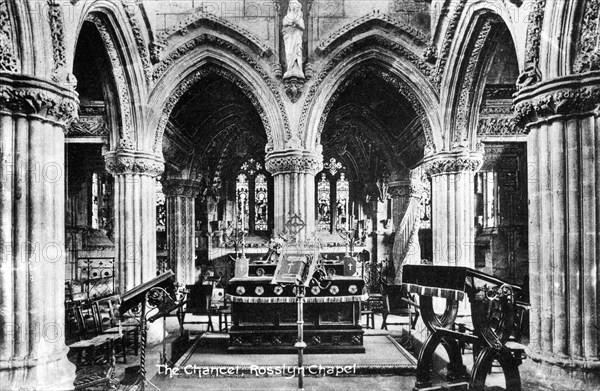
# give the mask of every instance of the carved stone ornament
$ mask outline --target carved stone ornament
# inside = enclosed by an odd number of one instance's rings
[[[475,152],[463,150],[461,151],[441,152],[426,159],[423,164],[423,169],[426,174],[432,176],[447,174],[466,172],[477,172],[483,163],[483,152],[479,151]]]
[[[159,175],[163,172],[165,167],[162,159],[155,155],[138,151],[119,148],[119,149],[105,153],[106,170],[114,175],[123,174],[131,174],[146,175],[151,177],[155,177]]]
[[[541,73],[539,69],[539,55],[541,39],[542,28],[546,4],[546,0],[536,0],[533,9],[529,15],[529,21],[526,42],[525,68],[517,80],[517,85],[519,89],[539,83],[541,80]]]
[[[583,73],[600,69],[600,50],[599,46],[600,37],[600,33],[598,29],[600,21],[600,0],[586,0],[585,9],[580,30],[580,34],[577,46],[577,52],[574,67],[574,73]]]
[[[6,0],[0,0],[0,71],[15,73],[20,73],[20,63],[18,58],[15,53],[15,49],[13,45],[13,34],[11,22],[11,18]]]
[[[105,137],[109,135],[109,130],[104,117],[102,116],[80,116],[79,119],[72,122],[68,130],[68,134],[70,137],[83,136],[98,136]]]
[[[460,0],[456,6],[448,24],[445,34],[440,53],[437,57],[438,61],[437,60],[435,71],[432,77],[432,83],[439,88],[441,84],[442,78],[453,41],[454,41],[454,37],[465,6],[468,0]]]
[[[304,80],[297,77],[291,77],[284,79],[284,87],[286,94],[292,103],[296,103],[299,99],[303,92]]]
[[[544,86],[521,93],[515,100],[514,112],[517,120],[520,126],[526,126],[532,123],[545,120],[551,117],[559,115],[575,115],[596,110],[600,102],[600,81],[597,74],[596,77],[583,79],[578,75],[574,75],[559,80],[554,84],[548,84]]]
[[[477,134],[479,136],[506,136],[521,135],[525,134],[525,130],[523,127],[519,126],[515,118],[511,117],[498,117],[496,118],[488,118],[480,119]]]
[[[273,175],[289,173],[306,173],[314,175],[323,169],[323,165],[322,156],[307,151],[293,150],[289,150],[285,151],[276,151],[267,155],[265,164],[265,168]]]
[[[5,111],[28,115],[36,115],[44,118],[45,120],[54,122],[58,125],[66,128],[70,122],[78,116],[77,110],[79,102],[74,92],[43,80],[21,75],[11,75],[10,77],[0,76],[0,111]]]
[[[151,68],[152,68],[149,51],[147,47],[145,39],[142,32],[142,29],[138,21],[136,14],[141,11],[139,6],[139,2],[132,3],[132,1],[122,0],[123,7],[127,16],[131,28],[141,60],[147,83],[151,80]]]
[[[201,186],[201,182],[192,181],[184,179],[167,179],[162,181],[163,189],[163,193],[168,197],[189,197],[193,198],[197,197],[200,191]]]
[[[66,67],[67,60],[66,59],[66,53],[64,32],[63,23],[63,14],[61,6],[57,3],[49,2],[48,7],[48,14],[52,41],[54,66],[52,76],[53,81],[58,82],[60,78],[59,75],[62,70]]]

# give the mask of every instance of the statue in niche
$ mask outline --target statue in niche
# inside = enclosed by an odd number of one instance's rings
[[[298,0],[290,0],[287,13],[283,20],[283,35],[286,59],[287,69],[284,75],[284,79],[294,77],[305,79],[302,68],[303,38],[303,32],[305,28],[303,17],[302,7]]]

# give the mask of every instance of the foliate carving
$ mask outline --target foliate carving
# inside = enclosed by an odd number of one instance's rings
[[[131,174],[146,175],[151,177],[155,177],[161,174],[164,170],[164,164],[161,158],[155,155],[138,151],[128,149],[118,148],[117,150],[111,151],[105,154],[106,169],[114,175],[123,174]]]
[[[536,0],[533,9],[529,15],[529,21],[526,41],[525,68],[523,72],[519,77],[517,81],[517,85],[519,89],[539,83],[541,80],[541,73],[539,69],[539,55],[541,39],[542,26],[546,4],[546,0]]]
[[[371,10],[373,11],[341,27],[326,38],[319,44],[315,50],[316,53],[321,54],[325,54],[331,50],[330,45],[334,42],[353,29],[366,23],[372,21],[380,21],[385,23],[393,28],[393,32],[399,35],[403,32],[408,34],[411,38],[415,39],[418,43],[423,44],[429,39],[419,31],[411,26],[377,10]]]
[[[470,105],[471,105],[473,88],[476,79],[478,66],[480,59],[481,52],[485,45],[492,29],[492,21],[488,18],[484,23],[479,33],[469,57],[469,61],[464,75],[460,93],[456,117],[455,128],[453,142],[460,142],[466,140],[468,136],[467,132],[471,110]]]
[[[585,4],[585,11],[580,29],[580,34],[577,46],[576,58],[574,65],[574,73],[582,73],[600,69],[600,49],[598,46],[600,38],[599,25],[600,0],[587,0]]]
[[[133,148],[133,128],[131,108],[132,100],[129,92],[128,83],[120,59],[116,46],[106,25],[102,19],[94,14],[88,16],[87,20],[94,23],[105,45],[109,57],[119,96],[119,106],[122,119],[122,131],[121,138],[119,142],[119,146],[125,148]]]
[[[126,2],[126,0],[121,0],[126,13],[130,26],[132,30],[138,51],[142,64],[147,83],[151,80],[151,70],[152,66],[150,60],[150,55],[140,26],[137,19],[136,14],[140,9],[139,7],[139,3],[134,3]]]
[[[179,34],[182,36],[188,35],[191,30],[196,29],[207,23],[216,25],[218,30],[222,30],[224,27],[236,33],[248,46],[252,48],[262,56],[267,57],[271,56],[272,52],[271,48],[264,44],[264,42],[248,30],[228,21],[228,20],[220,18],[213,14],[200,11],[189,16],[177,24],[175,28],[168,29],[161,33],[156,41],[152,43],[151,48],[153,61],[157,62],[161,61],[163,51],[168,45],[168,39],[175,34]]]
[[[432,81],[435,86],[439,88],[440,86],[452,43],[464,8],[468,0],[460,0],[456,6],[449,22],[444,38],[440,54],[437,61],[434,75],[432,77]]]
[[[61,126],[66,127],[73,119],[77,118],[77,109],[79,102],[72,92],[44,81],[22,76],[0,77],[0,111],[5,111],[33,115],[38,115],[44,117],[48,120],[55,121]]]
[[[20,63],[18,58],[15,53],[14,46],[13,34],[10,15],[7,2],[6,0],[0,0],[0,71],[15,73],[20,73]]]
[[[168,122],[170,114],[177,103],[185,93],[187,91],[198,82],[210,75],[217,75],[224,78],[237,86],[251,102],[260,116],[267,135],[267,142],[272,145],[273,141],[271,127],[266,113],[257,98],[251,90],[249,86],[244,83],[235,76],[223,68],[212,66],[208,66],[193,73],[180,83],[170,96],[169,99],[165,105],[159,122],[154,145],[154,152],[160,151],[162,148],[163,134]]]
[[[302,90],[304,85],[304,80],[296,77],[290,77],[285,79],[284,80],[284,87],[286,94],[292,103],[296,103],[302,94]]]
[[[299,153],[299,151],[289,151],[281,152],[280,151],[267,156],[265,164],[265,168],[273,175],[289,173],[306,173],[314,175],[323,169],[323,165],[322,156],[318,156],[308,153]]]
[[[596,109],[600,103],[600,87],[587,86],[579,88],[564,89],[547,94],[535,99],[527,100],[523,100],[518,98],[514,108],[516,119],[520,126],[525,126],[529,123],[539,121],[555,115],[563,115],[584,113]]]
[[[48,14],[51,32],[54,66],[52,74],[52,78],[55,82],[59,82],[59,72],[66,67],[66,53],[64,32],[63,25],[63,14],[61,6],[57,3],[49,2],[48,7]]]
[[[168,197],[190,197],[194,198],[198,196],[201,187],[201,183],[199,182],[182,179],[167,179],[163,181],[163,193]]]
[[[483,163],[483,151],[470,151],[465,148],[458,148],[450,152],[443,152],[432,156],[426,159],[422,166],[423,172],[430,176],[466,172],[475,172],[479,170]]]
[[[502,117],[500,118],[490,118],[480,119],[477,134],[479,136],[506,136],[521,135],[525,134],[525,130],[523,127],[519,126],[516,119],[512,117]]]

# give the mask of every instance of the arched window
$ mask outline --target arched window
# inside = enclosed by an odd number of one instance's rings
[[[348,180],[345,175],[345,167],[333,157],[328,162],[324,164],[324,169],[321,173],[317,175],[317,225],[319,231],[334,231],[338,230],[349,229],[350,213],[350,185]]]
[[[241,165],[240,169],[236,178],[236,205],[237,227],[246,230],[253,232],[266,232],[269,228],[269,179],[268,175],[263,169],[262,165],[254,159],[249,159]]]

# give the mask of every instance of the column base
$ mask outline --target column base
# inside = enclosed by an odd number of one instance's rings
[[[587,391],[600,389],[600,361],[592,361],[561,359],[543,356],[538,353],[528,352],[528,358],[523,363],[520,368],[523,390],[558,391],[568,390],[573,391]]]
[[[17,367],[13,362],[13,367],[5,367],[5,362],[1,362],[0,377],[1,390],[70,390],[74,389],[74,385],[76,366],[67,359],[66,352],[57,359],[52,359],[38,364],[28,363],[30,366],[25,365]]]

